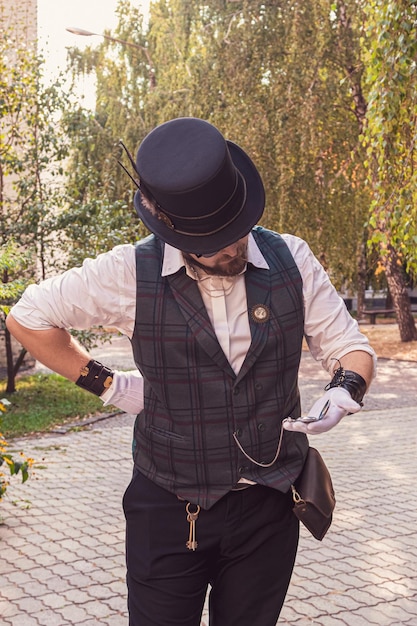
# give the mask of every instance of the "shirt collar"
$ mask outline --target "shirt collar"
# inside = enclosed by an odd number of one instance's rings
[[[166,243],[164,245],[164,252],[161,276],[167,276],[175,273],[185,265],[181,251]],[[270,269],[268,264],[255,241],[252,233],[249,233],[248,242],[248,262],[260,269]]]

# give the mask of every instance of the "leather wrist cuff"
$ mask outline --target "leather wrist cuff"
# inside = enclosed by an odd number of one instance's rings
[[[365,381],[362,376],[361,376],[355,372],[348,370],[344,370],[343,367],[339,367],[336,371],[331,381],[326,385],[325,390],[336,387],[341,387],[347,390],[350,394],[353,400],[362,405],[362,401],[366,391],[367,386]]]
[[[95,360],[90,360],[88,364],[81,369],[80,377],[77,379],[76,384],[77,385],[98,396],[108,389],[112,383],[114,371]]]

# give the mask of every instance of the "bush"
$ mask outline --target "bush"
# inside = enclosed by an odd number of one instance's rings
[[[18,461],[8,450],[8,443],[2,433],[0,431],[0,503],[10,484],[10,476],[18,475],[20,473],[23,484],[29,477],[29,471],[33,461],[32,459],[28,458],[20,451]],[[3,398],[0,402],[0,410],[4,412],[9,402]],[[4,471],[4,467],[8,468],[8,473]]]

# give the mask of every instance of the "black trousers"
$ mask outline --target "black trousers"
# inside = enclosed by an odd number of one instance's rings
[[[253,486],[243,490],[230,492],[209,510],[201,510],[195,525],[198,546],[195,552],[186,548],[189,532],[185,502],[156,485],[139,473],[135,474],[125,493],[123,502],[127,524],[126,548],[129,619],[130,626],[199,626],[207,590],[209,583],[211,587],[209,599],[210,626],[275,626],[285,598],[293,568],[298,544],[299,524],[292,510],[291,496],[262,486]]]

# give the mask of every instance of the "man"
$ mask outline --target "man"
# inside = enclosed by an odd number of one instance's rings
[[[123,500],[127,524],[127,557],[130,625],[137,626],[199,626],[207,588],[210,583],[210,626],[275,626],[290,580],[298,543],[298,522],[292,511],[291,486],[301,471],[308,447],[306,435],[329,430],[346,415],[360,410],[362,398],[372,378],[374,353],[305,242],[293,236],[283,236],[256,226],[264,210],[264,186],[255,165],[244,151],[224,138],[214,126],[196,118],[179,118],[158,126],[141,142],[134,167],[139,180],[134,202],[138,215],[153,234],[135,246],[123,245],[60,276],[30,287],[8,317],[8,328],[32,355],[50,368],[128,412],[138,413],[134,435],[134,473]],[[91,358],[69,335],[66,328],[87,328],[98,324],[115,327],[130,338],[138,372],[114,372]],[[297,377],[304,335],[313,355],[333,377],[328,389],[308,413],[318,421],[297,421],[301,414]]]

